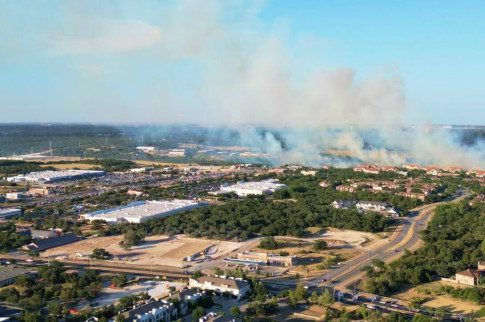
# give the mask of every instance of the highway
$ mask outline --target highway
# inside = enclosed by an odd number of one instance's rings
[[[319,290],[330,289],[334,291],[335,298],[344,303],[355,304],[364,304],[369,308],[377,309],[385,312],[394,311],[412,315],[418,313],[429,315],[434,314],[425,310],[421,310],[411,309],[390,301],[378,300],[381,298],[373,294],[361,294],[359,298],[354,296],[346,289],[349,285],[363,277],[365,273],[361,269],[370,264],[373,259],[378,259],[387,262],[394,260],[402,256],[405,249],[412,250],[418,248],[421,242],[420,232],[424,230],[431,219],[435,208],[440,205],[450,202],[457,202],[469,196],[469,193],[460,192],[453,199],[436,203],[425,205],[412,210],[410,216],[400,219],[401,223],[398,230],[392,235],[381,245],[367,248],[364,252],[348,261],[334,267],[321,274],[307,278],[301,283],[309,289]],[[267,279],[263,281],[269,289],[282,289],[295,287],[299,280],[294,280],[280,281]],[[451,320],[460,320],[459,316],[453,315],[446,317]]]
[[[425,229],[433,214],[436,207],[450,201],[443,201],[422,206],[412,210],[410,216],[400,219],[401,223],[398,230],[386,240],[383,245],[376,247],[370,247],[365,249],[363,253],[336,267],[316,276],[309,278],[305,281],[305,286],[314,287],[331,286],[343,290],[350,284],[364,275],[362,268],[370,264],[373,259],[378,259],[387,262],[394,260],[402,255],[405,249],[411,250],[417,248],[421,242],[420,232]],[[451,201],[457,202],[468,196],[468,194],[459,193]]]

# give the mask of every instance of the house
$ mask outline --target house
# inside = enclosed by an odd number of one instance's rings
[[[124,319],[125,321],[136,322],[166,322],[173,321],[177,319],[177,309],[172,303],[165,301],[162,300],[158,301],[151,301],[120,314]]]
[[[170,296],[170,299],[173,299],[178,301],[178,312],[179,316],[184,316],[188,314],[189,307],[190,303],[192,305],[196,304],[199,300],[205,293],[206,292],[200,292],[194,289],[185,289],[181,291],[174,294]]]
[[[355,205],[355,201],[349,200],[336,200],[331,204],[333,208],[338,209],[349,209],[353,207]]]
[[[317,172],[316,170],[301,170],[300,174],[301,173],[303,175],[308,176],[306,175],[311,176],[315,176]]]
[[[473,269],[469,268],[463,271],[455,273],[455,281],[460,284],[471,285],[471,286],[478,285],[480,277],[485,276],[485,262],[481,261],[479,261],[477,267],[477,269]]]
[[[340,185],[335,188],[337,191],[346,192],[352,192],[352,193],[356,191],[356,188],[351,186],[345,185]]]
[[[8,266],[4,266],[0,267],[0,287],[11,284],[14,282],[17,277],[28,274],[31,272],[23,268],[13,265],[6,265]]]
[[[379,174],[380,172],[380,170],[378,166],[372,165],[367,165],[365,166],[358,166],[353,169],[356,172],[361,172],[369,174]]]
[[[28,251],[34,250],[40,252],[53,248],[57,247],[76,242],[83,238],[79,237],[72,233],[68,233],[60,236],[37,240],[29,244],[22,247],[23,250]]]
[[[204,290],[210,290],[221,294],[226,292],[230,294],[238,299],[240,299],[250,292],[250,286],[248,282],[241,279],[229,279],[217,277],[207,276],[203,276],[197,279],[189,279],[189,288],[196,288]]]
[[[129,189],[127,192],[128,195],[133,195],[137,197],[143,194],[143,191],[133,189]]]
[[[34,240],[46,239],[49,238],[56,237],[59,235],[53,230],[39,230],[31,229],[30,232],[31,235]]]
[[[358,201],[360,202],[356,203],[356,207],[358,210],[367,211],[377,211],[377,212],[381,211],[385,211],[389,206],[390,205],[384,202],[366,201]]]
[[[472,269],[471,270],[470,268],[463,271],[459,272],[455,274],[455,279],[457,283],[462,284],[469,285],[473,286],[478,284],[478,280],[482,273],[481,271]]]
[[[320,187],[325,188],[329,187],[330,185],[329,183],[325,181],[321,181],[319,184]]]
[[[398,218],[399,214],[397,209],[384,202],[366,201],[360,201],[355,205],[358,210],[366,212],[367,211],[374,211],[379,213],[384,216],[394,218]]]
[[[406,192],[399,192],[398,195],[405,196],[403,197],[417,199],[423,201],[426,199],[426,195],[422,193]]]

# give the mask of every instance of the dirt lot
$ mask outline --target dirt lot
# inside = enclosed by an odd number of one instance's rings
[[[374,241],[379,238],[373,234],[365,232],[348,230],[338,229],[334,228],[330,228],[320,236],[326,239],[338,241],[354,246],[358,246],[368,242]]]
[[[411,288],[403,292],[396,295],[395,297],[400,299],[406,302],[410,301],[414,297],[425,298],[429,299],[423,303],[423,306],[434,308],[443,308],[455,313],[460,313],[467,314],[479,310],[482,306],[474,303],[453,298],[447,295],[437,295],[436,292],[441,285],[450,285],[458,288],[456,284],[439,281],[436,282],[428,283],[417,287]],[[461,285],[459,287],[465,287],[467,286]]]
[[[195,255],[205,251],[205,254],[210,256],[214,259],[224,256],[241,246],[240,243],[188,238],[182,236],[178,236],[171,238],[159,235],[147,237],[145,242],[128,250],[123,249],[118,243],[122,240],[122,236],[101,237],[90,238],[71,244],[51,249],[41,253],[41,257],[49,257],[53,258],[58,257],[79,258],[78,254],[82,254],[85,258],[91,253],[94,248],[104,248],[115,257],[112,261],[123,261],[128,264],[147,265],[162,265],[178,267],[183,267],[189,263],[183,260],[189,256]]]

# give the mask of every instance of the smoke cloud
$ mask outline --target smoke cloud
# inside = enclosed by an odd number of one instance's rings
[[[323,58],[312,54],[319,41],[310,41],[304,49],[299,48],[308,35],[302,35],[297,41],[287,35],[288,22],[282,20],[270,25],[261,23],[259,15],[264,4],[260,1],[217,1],[184,0],[164,3],[152,2],[139,3],[137,10],[149,16],[149,22],[126,18],[133,8],[131,2],[121,2],[111,5],[89,2],[61,5],[60,14],[33,38],[38,49],[54,57],[63,56],[71,66],[87,67],[85,74],[94,75],[76,83],[86,94],[76,104],[83,109],[91,109],[104,120],[111,122],[190,123],[221,127],[227,131],[218,131],[218,140],[234,143],[234,139],[229,133],[237,133],[237,143],[262,151],[274,163],[300,163],[310,165],[329,163],[344,165],[348,162],[329,157],[324,151],[335,150],[347,153],[360,163],[401,164],[412,161],[424,164],[459,165],[466,167],[484,167],[483,141],[471,148],[464,148],[455,142],[449,132],[437,129],[427,130],[425,125],[407,125],[406,98],[403,80],[394,70],[378,70],[372,75],[360,75],[351,68],[328,69]],[[113,78],[126,80],[127,91],[112,93]],[[143,58],[134,61],[130,55],[136,52]],[[144,71],[140,77],[138,68],[143,65]],[[102,98],[97,101],[92,98],[99,93]],[[94,90],[93,81],[102,84]]]

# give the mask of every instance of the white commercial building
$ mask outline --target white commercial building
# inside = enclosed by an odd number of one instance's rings
[[[154,218],[161,218],[173,215],[201,206],[202,203],[190,200],[175,200],[169,201],[163,200],[161,201],[137,201],[124,206],[121,206],[109,209],[96,211],[81,215],[80,217],[91,222],[97,220],[102,220],[108,223],[124,222],[135,223],[141,223]]]
[[[20,183],[21,182],[47,183],[59,181],[68,180],[78,179],[103,175],[106,172],[98,170],[68,170],[56,171],[48,170],[46,171],[33,172],[26,174],[22,174],[7,178],[7,181]]]
[[[240,299],[250,292],[250,286],[248,282],[243,280],[239,278],[235,279],[229,279],[217,277],[207,276],[203,276],[196,279],[189,278],[189,288],[195,288],[205,290],[209,290],[219,294],[228,293],[236,298]]]
[[[29,198],[29,195],[23,192],[8,192],[5,194],[5,198],[10,201],[20,201],[25,200]]]
[[[219,191],[214,192],[211,194],[219,194],[236,193],[238,196],[243,197],[250,195],[257,195],[270,194],[279,189],[286,187],[286,185],[281,183],[274,179],[267,180],[255,182],[239,182],[235,184],[226,186],[221,186]]]
[[[15,216],[20,215],[22,214],[22,210],[19,208],[2,208],[4,209],[0,209],[0,219],[4,220],[5,219],[9,219]]]

